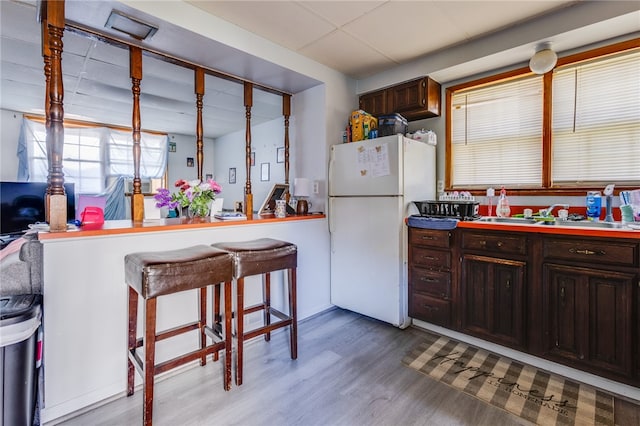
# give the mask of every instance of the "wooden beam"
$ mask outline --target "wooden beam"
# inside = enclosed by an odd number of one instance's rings
[[[244,205],[245,213],[248,219],[253,218],[253,195],[251,191],[251,112],[252,104],[253,84],[245,81],[244,86],[244,102],[246,113],[246,143],[245,152],[246,174]]]
[[[203,103],[203,97],[205,93],[205,76],[203,68],[196,68],[195,73],[195,82],[194,82],[196,98],[197,119],[196,130],[196,150],[197,172],[197,179],[202,182],[203,178],[203,119],[202,115]]]
[[[130,77],[132,81],[132,89],[133,101],[132,116],[133,154],[134,170],[133,189],[131,203],[131,217],[133,222],[142,222],[144,219],[144,197],[141,190],[140,165],[141,151],[140,138],[141,140],[140,87],[140,83],[142,79],[142,50],[138,47],[130,46]]]

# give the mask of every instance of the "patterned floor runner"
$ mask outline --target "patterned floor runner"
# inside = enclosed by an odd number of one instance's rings
[[[428,334],[425,341],[409,352],[402,362],[408,366],[477,398],[539,425],[614,425],[613,397],[608,394],[588,385],[577,383],[565,378],[462,343],[444,337]]]

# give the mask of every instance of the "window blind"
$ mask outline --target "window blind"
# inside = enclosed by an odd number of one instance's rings
[[[640,51],[560,68],[554,71],[553,81],[552,138],[553,149],[552,160],[552,179],[555,184],[603,183],[636,184],[640,181]]]
[[[541,76],[529,76],[523,78],[453,93],[451,111],[452,187],[468,188],[505,185],[510,187],[541,186],[542,166],[543,81]]]

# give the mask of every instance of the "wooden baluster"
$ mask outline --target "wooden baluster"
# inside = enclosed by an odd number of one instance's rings
[[[197,114],[196,137],[196,144],[197,150],[196,154],[197,170],[197,179],[202,182],[203,178],[203,120],[202,116],[203,102],[203,98],[205,91],[205,76],[203,68],[196,68],[195,73],[195,84],[196,104]]]
[[[48,1],[46,6],[48,41],[51,64],[51,70],[50,85],[48,91],[50,124],[47,130],[46,140],[49,172],[48,178],[49,186],[49,224],[51,232],[65,232],[67,219],[67,199],[64,187],[64,175],[62,169],[62,164],[64,141],[64,128],[63,124],[64,114],[63,102],[64,92],[62,70],[62,58],[64,25],[65,5],[63,1]]]
[[[140,84],[142,77],[142,50],[138,47],[130,46],[130,77],[132,81],[132,92],[133,98],[132,119],[133,141],[133,158],[134,168],[133,191],[131,201],[131,216],[133,222],[142,222],[144,219],[144,197],[141,190],[140,165],[141,151],[140,139],[141,137],[140,131],[141,127],[140,104]]]
[[[245,213],[248,219],[252,219],[253,215],[253,195],[251,191],[251,178],[250,174],[251,168],[251,116],[252,100],[253,84],[249,82],[244,82],[244,101],[246,112],[246,150],[245,154],[246,172],[246,179],[245,190],[244,205]]]
[[[50,105],[49,98],[51,75],[51,56],[49,44],[48,20],[46,15],[47,3],[45,0],[41,5],[40,15],[41,25],[41,47],[44,64],[45,86],[45,99],[44,103],[45,115],[45,124],[46,134],[49,134],[50,120]],[[50,179],[51,169],[48,161],[47,187],[45,197],[45,221],[50,222]],[[47,154],[48,159],[53,157],[49,144],[46,144]]]
[[[291,111],[291,95],[287,94],[283,94],[283,104],[284,126],[284,141],[285,157],[284,161],[285,173],[285,185],[288,187],[285,198],[288,205],[291,195],[291,189],[289,183],[289,151],[290,147],[289,138],[289,119]]]

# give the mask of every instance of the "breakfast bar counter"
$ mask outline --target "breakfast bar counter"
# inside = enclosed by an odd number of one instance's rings
[[[83,229],[59,233],[40,233],[39,238],[43,244],[44,274],[44,405],[41,417],[43,422],[50,422],[104,401],[125,395],[126,388],[127,336],[127,286],[125,282],[124,256],[131,252],[172,250],[202,244],[269,238],[284,240],[298,245],[298,279],[297,300],[298,318],[303,319],[330,308],[329,242],[327,219],[321,214],[276,219],[272,216],[257,217],[251,220],[181,219],[154,219],[136,225],[129,221],[109,221],[95,229]],[[165,297],[158,301],[158,330],[166,329],[196,319],[197,292],[192,290]],[[196,334],[187,334],[161,343],[156,350],[156,360],[161,361],[194,349],[197,345]],[[272,306],[286,310],[283,272],[275,272],[272,277]],[[245,302],[251,303],[260,297],[260,277],[247,277]],[[223,390],[212,385],[212,392]]]

